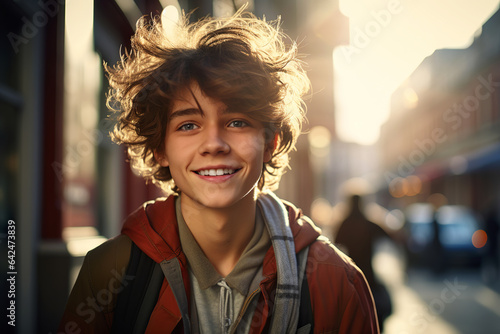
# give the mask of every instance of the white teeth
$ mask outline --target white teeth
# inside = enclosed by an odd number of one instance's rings
[[[235,171],[234,169],[230,169],[224,168],[226,169],[218,169],[200,170],[198,173],[199,175],[204,176],[220,176],[229,174],[233,174]]]

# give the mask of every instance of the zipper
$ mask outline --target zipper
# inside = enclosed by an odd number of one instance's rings
[[[249,305],[253,299],[257,294],[261,292],[260,286],[259,288],[252,292],[249,296],[245,301],[239,313],[238,317],[232,327],[231,334],[233,334],[237,328],[239,323],[243,317]]]

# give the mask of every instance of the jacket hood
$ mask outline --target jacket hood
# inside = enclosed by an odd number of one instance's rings
[[[315,225],[309,217],[303,215],[302,210],[290,203],[285,201],[282,201],[288,211],[289,221],[292,232],[294,239],[295,245],[295,249],[296,253],[297,253],[314,242],[321,234],[321,229]]]
[[[126,235],[145,253],[157,263],[177,257],[182,254],[175,209],[175,196],[170,196],[167,198],[159,198],[154,201],[146,202],[126,219],[122,228],[122,234]],[[290,228],[291,228],[295,243],[295,251],[298,252],[312,243],[320,236],[321,230],[307,217],[302,214],[302,211],[290,203],[283,201],[283,203],[288,212]]]
[[[181,251],[181,247],[176,219],[175,206],[175,196],[171,196],[167,198],[159,198],[154,201],[146,202],[126,219],[122,228],[122,234],[126,235],[145,253],[156,262],[160,263],[164,260],[169,260],[180,255]]]

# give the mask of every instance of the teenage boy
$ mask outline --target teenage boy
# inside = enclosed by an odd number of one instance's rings
[[[111,87],[109,104],[119,116],[112,136],[116,142],[127,145],[132,167],[141,175],[162,187],[170,196],[146,203],[125,221],[121,234],[88,253],[69,299],[60,329],[96,333],[116,332],[181,333],[378,333],[378,326],[372,297],[363,274],[352,262],[321,235],[319,229],[293,205],[279,199],[271,192],[277,185],[284,168],[288,166],[288,154],[294,147],[304,118],[302,96],[309,90],[309,82],[298,58],[295,43],[286,43],[277,23],[268,23],[240,10],[232,18],[206,19],[190,25],[185,17],[174,27],[158,20],[140,20],[132,42],[132,49],[115,68],[107,68]]]

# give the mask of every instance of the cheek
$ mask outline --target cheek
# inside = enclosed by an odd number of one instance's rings
[[[263,137],[260,133],[254,133],[249,135],[238,138],[234,141],[239,148],[240,152],[244,152],[247,155],[252,156],[250,155],[258,156],[263,154],[265,145],[265,141]]]
[[[238,145],[238,150],[243,158],[250,162],[251,161],[256,164],[261,165],[264,161],[266,157],[263,141],[257,140],[253,139],[249,139],[240,141]]]
[[[188,138],[174,138],[176,139],[171,141],[166,145],[165,154],[166,160],[168,160],[169,165],[172,175],[177,171],[174,170],[182,170],[188,167],[192,162],[198,151],[196,139]]]

